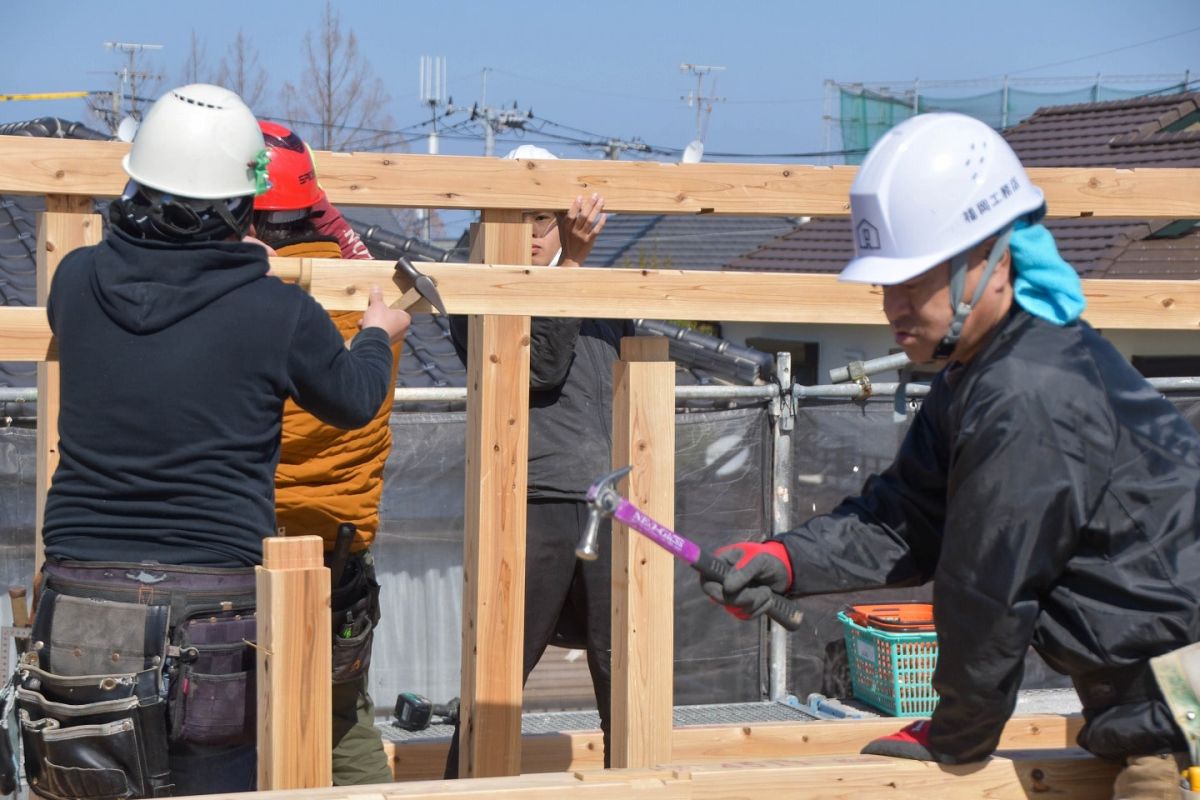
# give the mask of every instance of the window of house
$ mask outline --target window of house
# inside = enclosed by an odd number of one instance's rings
[[[786,352],[791,354],[793,382],[802,385],[814,385],[819,383],[818,374],[819,345],[814,342],[804,342],[793,340],[762,337],[746,338],[746,346],[772,354]]]
[[[1200,356],[1194,355],[1159,356],[1142,356],[1134,355],[1131,360],[1133,366],[1146,378],[1173,377],[1193,377],[1200,376]]]

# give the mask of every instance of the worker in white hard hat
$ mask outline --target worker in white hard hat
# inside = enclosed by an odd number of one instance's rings
[[[251,790],[256,778],[255,725],[255,567],[262,562],[262,540],[276,532],[273,490],[284,402],[290,398],[328,424],[351,429],[368,423],[392,393],[392,344],[402,338],[409,317],[388,307],[374,287],[357,336],[348,344],[319,303],[301,289],[269,276],[266,250],[244,240],[257,194],[266,190],[267,155],[257,119],[236,94],[221,87],[196,83],[168,91],[150,108],[123,163],[131,182],[110,207],[111,225],[101,243],[70,252],[55,273],[46,307],[61,365],[60,459],[47,496],[43,533],[46,557],[33,629],[39,645],[20,667],[17,693],[27,778],[34,793],[45,797],[156,797]]]
[[[612,365],[619,357],[621,337],[635,335],[630,320],[534,317],[531,321],[528,498],[526,520],[526,548],[523,680],[527,679],[549,645],[585,650],[603,733],[605,766],[610,761],[611,629],[611,548],[607,522],[599,537],[600,551],[596,561],[580,561],[574,551],[588,518],[586,493],[591,481],[611,468]],[[543,267],[572,268],[582,266],[607,220],[602,196],[573,197],[567,209],[528,210],[523,217],[532,227],[531,264]],[[466,361],[467,317],[451,316],[451,332],[457,352]],[[524,144],[505,156],[510,159],[555,159],[548,150]],[[458,740],[456,728],[445,771],[447,777],[458,776]]]
[[[1007,143],[985,124],[960,114],[927,114],[897,125],[871,149],[850,190],[856,256],[842,271],[843,280],[883,285],[884,309],[897,343],[912,360],[942,365],[890,468],[867,479],[860,495],[778,537],[724,547],[721,555],[735,567],[726,580],[704,582],[704,591],[739,616],[759,616],[774,591],[800,596],[931,582],[939,653],[933,684],[940,698],[932,717],[870,744],[863,752],[949,763],[977,762],[992,754],[1016,702],[1027,651],[1031,645],[1051,667],[1071,677],[1081,699],[1086,722],[1077,741],[1097,756],[1122,763],[1113,797],[1176,797],[1186,747],[1148,667],[1148,659],[1200,640],[1200,435],[1098,332],[1078,318],[1085,304],[1077,274],[1059,255],[1051,235],[1039,222],[1045,203]]]

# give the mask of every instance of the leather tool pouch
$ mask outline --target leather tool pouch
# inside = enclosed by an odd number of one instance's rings
[[[172,740],[207,746],[231,746],[252,743],[255,737],[256,717],[255,655],[249,643],[256,639],[256,618],[251,610],[192,618],[176,627],[173,637],[180,651],[171,685],[170,714]]]
[[[170,797],[163,676],[168,618],[168,607],[74,597],[47,590],[42,597],[33,629],[34,652],[26,656],[16,675],[16,701],[28,783],[37,795],[55,800],[107,800],[111,798]]]
[[[340,585],[332,589],[331,600],[333,648],[332,659],[332,679],[334,683],[350,682],[362,676],[368,669],[371,658],[374,631],[379,619],[379,585],[376,580],[373,563],[368,553],[351,558],[347,564]]]
[[[19,726],[15,702],[17,673],[14,673],[8,683],[0,693],[0,794],[6,795],[15,793],[19,786],[20,765],[18,760],[19,748]]]

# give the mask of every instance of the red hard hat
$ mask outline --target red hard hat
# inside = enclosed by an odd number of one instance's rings
[[[317,203],[323,194],[318,184],[314,164],[308,148],[301,138],[289,129],[277,123],[259,120],[259,125],[262,131],[265,144],[271,156],[268,166],[269,190],[255,198],[254,207],[256,211],[282,211],[307,209]]]

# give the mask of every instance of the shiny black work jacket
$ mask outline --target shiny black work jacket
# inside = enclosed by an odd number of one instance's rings
[[[1200,640],[1200,435],[1086,322],[1057,327],[1014,307],[970,364],[949,366],[935,380],[891,467],[867,481],[861,494],[781,537],[792,557],[795,594],[815,594],[932,581],[940,653],[933,684],[941,699],[932,718],[931,741],[939,762],[972,762],[992,753],[1015,704],[1027,648],[1031,644],[1050,665],[1084,686],[1108,675],[1135,676],[1107,702],[1087,703],[1080,745],[1105,758],[1183,750],[1183,741],[1162,699],[1145,690],[1146,659]]]

